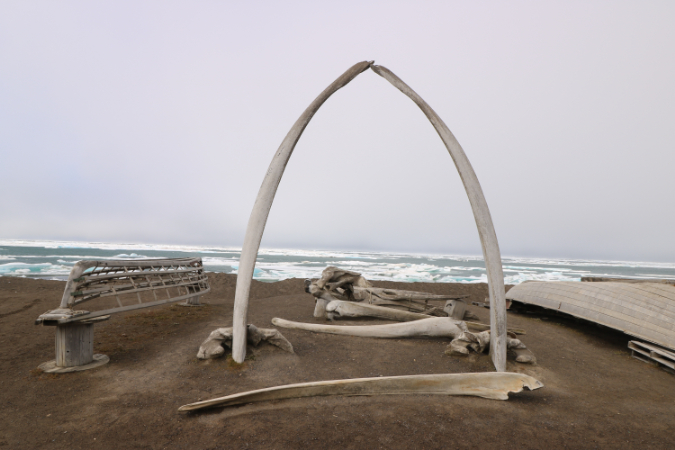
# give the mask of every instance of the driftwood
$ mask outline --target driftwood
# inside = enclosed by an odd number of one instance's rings
[[[212,359],[224,356],[226,347],[230,350],[233,332],[232,326],[227,328],[219,328],[210,333],[209,337],[201,344],[196,358],[203,359]],[[277,329],[266,329],[258,328],[250,323],[247,328],[247,342],[255,346],[259,345],[260,342],[264,341],[276,346],[290,353],[294,353],[292,345]]]
[[[238,362],[243,362],[246,354],[246,330],[250,288],[258,252],[266,223],[277,189],[293,150],[304,130],[316,112],[331,95],[369,68],[384,78],[412,100],[424,113],[436,130],[453,160],[465,188],[473,213],[481,243],[487,273],[491,306],[491,356],[497,371],[504,371],[506,366],[506,315],[503,276],[499,246],[487,203],[476,175],[460,144],[442,120],[424,100],[398,77],[385,67],[374,65],[372,61],[364,61],[354,65],[339,77],[314,100],[297,120],[274,155],[261,186],[248,223],[241,254],[235,296],[233,319],[234,330],[233,341],[233,359]]]

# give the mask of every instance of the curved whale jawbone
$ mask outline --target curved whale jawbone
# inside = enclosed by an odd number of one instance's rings
[[[408,394],[473,396],[498,400],[508,400],[508,393],[519,393],[525,388],[533,390],[543,387],[542,383],[534,378],[525,374],[506,372],[491,372],[485,373],[437,374],[350,379],[346,380],[336,380],[291,384],[239,393],[180,406],[179,411],[193,411],[206,408],[231,406],[255,402],[293,398],[340,395],[354,396],[369,395],[393,395]]]

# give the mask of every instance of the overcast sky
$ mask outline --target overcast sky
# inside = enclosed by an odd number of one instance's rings
[[[457,137],[477,173],[490,208],[503,255],[675,262],[675,1],[488,2],[472,1],[211,2],[7,1],[0,2],[0,238],[45,239],[241,246],[250,211],[271,158],[295,120],[322,90],[355,62],[372,59],[396,73],[432,106]],[[410,100],[369,70],[328,100],[306,129],[281,181],[261,245],[267,247],[481,254],[479,240],[466,194],[446,149],[421,111]]]

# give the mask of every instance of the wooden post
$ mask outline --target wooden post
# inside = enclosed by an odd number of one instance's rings
[[[94,339],[93,330],[94,324],[82,324],[77,323],[73,324],[60,325],[56,327],[56,366],[61,367],[81,366],[93,362],[93,343]]]
[[[76,323],[61,324],[56,326],[56,359],[42,364],[38,367],[44,372],[49,373],[64,373],[87,370],[102,366],[109,362],[109,357],[105,355],[93,353],[94,333],[94,323]],[[108,316],[102,320],[107,320]]]
[[[186,305],[195,306],[202,306],[202,304],[200,302],[200,296],[198,295],[187,299],[186,304]]]

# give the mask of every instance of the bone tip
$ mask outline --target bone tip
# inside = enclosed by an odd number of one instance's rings
[[[535,390],[544,387],[544,384],[540,381],[532,377],[529,377],[532,379],[525,382],[525,386],[530,390]]]

